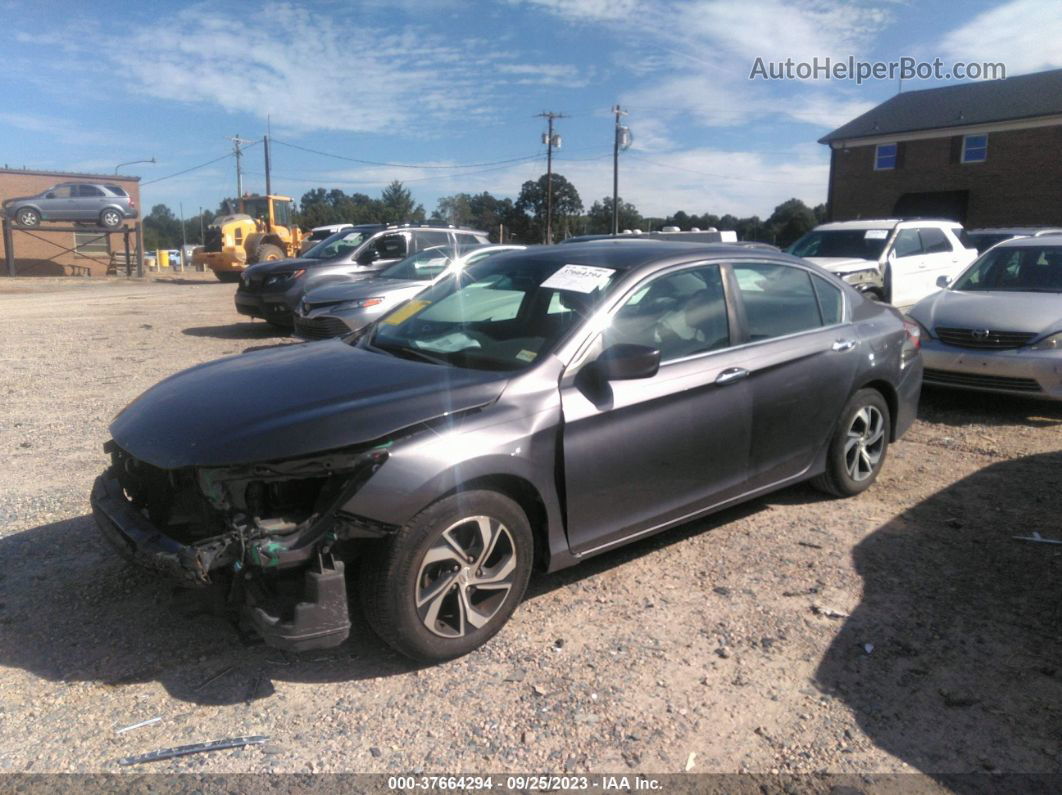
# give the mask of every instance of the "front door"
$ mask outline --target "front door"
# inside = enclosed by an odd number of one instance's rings
[[[907,306],[915,303],[926,294],[925,285],[928,279],[928,267],[918,229],[906,228],[899,230],[893,243],[893,256],[890,260],[891,282],[891,303],[897,307]]]
[[[749,443],[750,393],[746,381],[732,376],[739,371],[742,353],[732,347],[733,327],[719,265],[702,265],[661,274],[640,285],[612,316],[610,325],[566,372],[561,382],[564,475],[569,543],[575,553],[587,552],[679,519],[741,492],[745,478]],[[587,377],[589,364],[599,353],[620,342],[646,345],[661,350],[661,367],[652,378],[605,382]]]

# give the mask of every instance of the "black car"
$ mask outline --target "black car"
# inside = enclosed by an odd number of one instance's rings
[[[319,243],[297,259],[258,263],[244,270],[234,300],[237,311],[245,315],[262,318],[281,328],[292,328],[293,314],[305,292],[330,281],[339,281],[372,276],[409,255],[435,246],[464,247],[489,242],[485,232],[432,225],[358,225],[341,231]]]
[[[441,661],[481,646],[502,627],[524,594],[533,567],[549,571],[805,479],[837,497],[859,494],[877,479],[889,445],[914,421],[922,374],[917,325],[889,306],[872,302],[821,268],[779,252],[724,245],[609,241],[503,252],[446,276],[378,320],[363,335],[253,352],[203,364],[162,381],[124,409],[111,424],[110,467],[96,480],[91,499],[96,522],[118,550],[139,563],[197,585],[219,583],[268,644],[294,650],[336,645],[349,635],[347,580],[357,588],[369,624],[387,643],[415,658]]]

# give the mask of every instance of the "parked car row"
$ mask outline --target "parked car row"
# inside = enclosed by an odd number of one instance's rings
[[[292,650],[335,646],[349,634],[346,565],[371,627],[391,646],[414,658],[436,661],[459,656],[485,643],[506,623],[525,591],[533,567],[551,571],[768,492],[806,480],[836,497],[856,495],[875,483],[893,443],[914,421],[922,376],[919,326],[893,307],[874,301],[813,263],[764,247],[622,239],[490,252],[476,261],[458,245],[460,232],[444,230],[450,265],[429,245],[426,266],[415,297],[393,303],[357,335],[230,356],[169,377],[124,408],[111,425],[110,464],[91,492],[94,516],[103,533],[126,557],[189,583],[226,588],[233,608],[272,646]],[[359,262],[359,253],[384,236],[402,234],[408,250],[422,247],[417,228],[360,231],[346,263],[369,269],[380,257]],[[174,414],[172,405],[196,405],[197,411]],[[382,297],[374,278],[369,297]]]

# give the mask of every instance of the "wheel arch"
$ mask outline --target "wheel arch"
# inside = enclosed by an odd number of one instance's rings
[[[873,389],[881,394],[885,401],[889,411],[890,426],[889,443],[895,442],[899,438],[896,421],[899,409],[899,397],[896,389],[890,382],[880,379],[873,379],[859,385],[855,391],[862,389]]]
[[[437,498],[443,499],[457,493],[478,490],[487,490],[499,493],[511,499],[519,505],[526,515],[531,528],[535,543],[535,565],[543,569],[548,566],[550,556],[549,533],[549,521],[544,499],[537,488],[528,480],[518,475],[499,473],[479,476],[462,482]]]

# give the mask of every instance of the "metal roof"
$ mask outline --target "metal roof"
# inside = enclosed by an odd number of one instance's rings
[[[0,168],[0,175],[9,174],[58,177],[66,181],[76,180],[97,182],[118,181],[140,181],[141,177],[137,176],[118,174],[120,175],[110,174],[87,173],[63,171],[4,168]]]
[[[992,123],[1062,114],[1062,68],[996,80],[972,82],[898,94],[819,139],[819,143],[827,144],[833,141]]]

